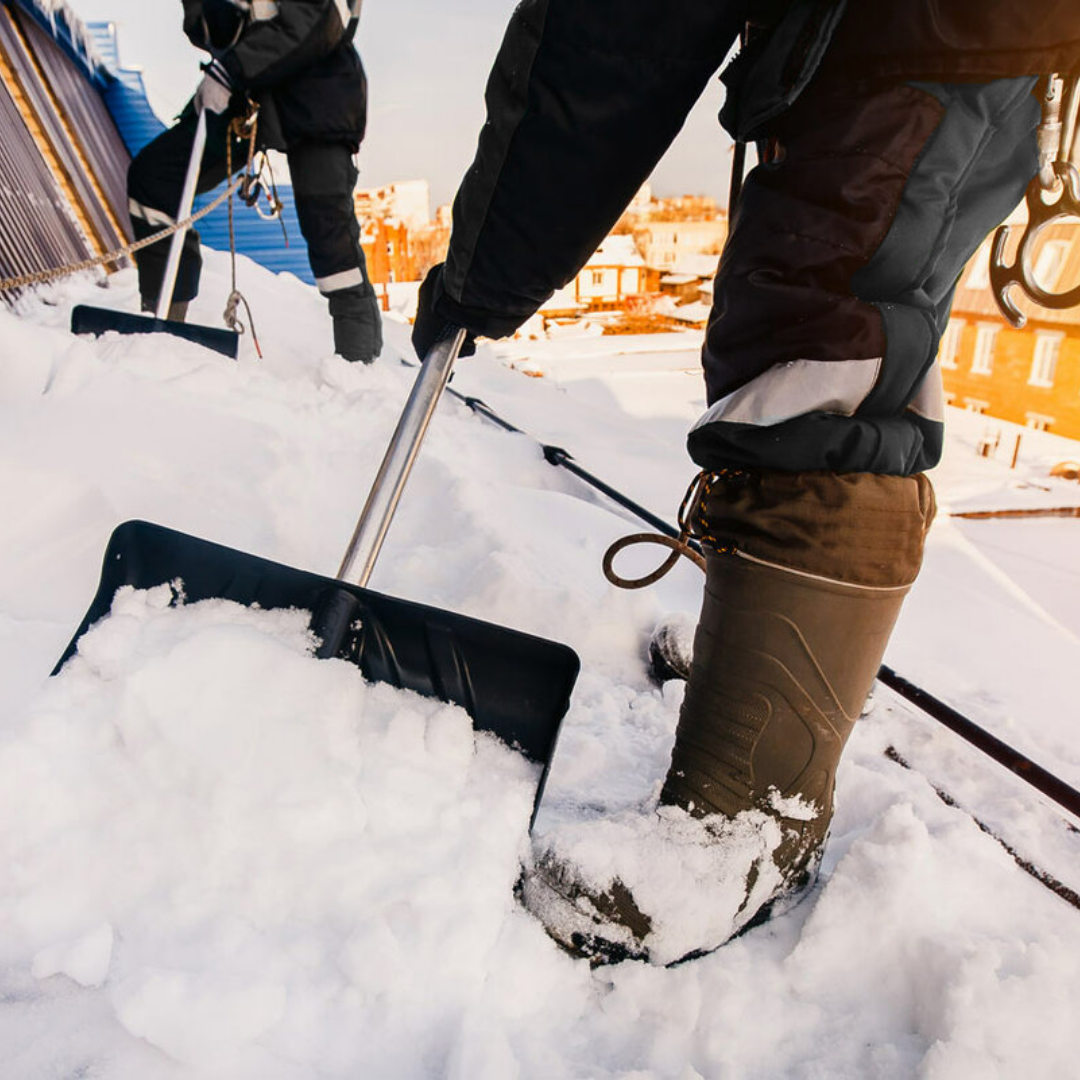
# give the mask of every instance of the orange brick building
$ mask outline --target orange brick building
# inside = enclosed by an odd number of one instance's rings
[[[1051,311],[1028,302],[1015,287],[1012,295],[1029,319],[1024,329],[1015,329],[1001,316],[989,287],[987,240],[963,273],[939,353],[947,402],[955,406],[1080,440],[1080,309]],[[1036,261],[1036,278],[1051,292],[1064,292],[1080,280],[1080,225],[1069,224],[1053,224],[1045,230]]]

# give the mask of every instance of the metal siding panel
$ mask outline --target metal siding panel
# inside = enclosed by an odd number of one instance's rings
[[[283,216],[289,239],[287,247],[278,221],[265,221],[252,210],[238,202],[234,204],[234,220],[238,252],[247,256],[273,272],[289,272],[308,284],[315,285],[315,279],[308,262],[306,245],[302,236],[295,208],[295,201],[291,185],[278,185],[278,193],[284,205]],[[211,248],[227,251],[229,247],[228,214],[226,206],[222,206],[200,222],[198,228],[202,243]],[[223,186],[196,199],[196,208],[207,205],[223,190]]]
[[[88,23],[86,27],[93,39],[98,53],[109,68],[109,78],[102,90],[102,97],[130,155],[134,157],[143,147],[167,127],[155,114],[148,100],[141,72],[136,69],[126,69],[121,66],[116,26],[112,23]]]
[[[34,23],[27,20],[23,26],[35,55],[82,149],[109,201],[117,222],[125,232],[125,239],[131,238],[127,212],[126,173],[130,157],[117,129],[110,116],[96,86],[75,69],[66,54]]]
[[[5,6],[0,13],[0,44],[16,74],[17,79],[63,170],[70,186],[104,250],[116,246],[119,238],[92,185],[88,179],[38,72],[17,29],[18,10]]]
[[[0,172],[0,278],[42,270],[87,258],[92,252],[73,219],[71,212],[6,87],[0,82]]]

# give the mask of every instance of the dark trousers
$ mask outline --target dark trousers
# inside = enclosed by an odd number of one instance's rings
[[[332,315],[378,317],[374,291],[369,281],[352,197],[357,178],[350,147],[343,143],[298,143],[287,151],[298,217],[318,287],[329,298]],[[145,146],[131,163],[128,175],[129,208],[136,238],[142,238],[175,221],[197,121],[193,109],[187,109],[178,123]],[[196,190],[201,194],[216,188],[227,176],[226,145],[229,117],[209,113],[207,145]],[[157,304],[169,245],[164,241],[141,251],[137,258],[140,293],[146,306]],[[192,229],[186,235],[173,301],[189,301],[197,295],[201,268],[198,232]],[[233,171],[239,171],[247,161],[247,142],[234,141],[232,156]]]

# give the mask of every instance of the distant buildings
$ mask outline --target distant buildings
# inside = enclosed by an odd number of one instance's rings
[[[713,278],[727,233],[727,216],[712,199],[696,196],[656,199],[646,185],[576,277],[547,301],[537,314],[546,328],[588,320],[609,334],[704,328],[711,308]],[[989,287],[988,240],[963,273],[939,353],[947,401],[959,407],[1080,439],[1080,310],[1048,311],[1021,301],[1030,321],[1023,330],[1015,330],[1001,317]],[[363,226],[363,242],[372,279],[376,283],[422,280],[428,269],[445,258],[451,223],[450,207],[440,207],[433,222],[429,217],[427,183],[416,181],[357,191],[357,207]],[[1080,225],[1056,224],[1046,230],[1035,272],[1045,288],[1055,292],[1080,284]]]
[[[377,285],[422,280],[431,267],[445,258],[450,232],[450,207],[440,207],[433,222],[430,213],[430,192],[427,180],[395,182],[379,188],[357,189],[354,196],[357,215],[361,225],[361,240],[371,281]]]
[[[1017,331],[999,313],[989,285],[989,240],[980,249],[963,274],[939,353],[947,402],[962,408],[1072,438],[1080,438],[1080,309],[1046,310],[1020,298],[1019,289],[1011,293],[1028,317],[1027,326]],[[1036,278],[1049,292],[1062,292],[1080,283],[1080,224],[1054,224],[1045,229],[1036,260]]]
[[[637,194],[615,228],[572,281],[556,292],[537,314],[546,322],[569,323],[588,317],[609,332],[642,332],[703,326],[709,310],[703,300],[711,295],[711,281],[727,230],[726,215],[711,198],[696,196],[655,199],[647,183]],[[355,192],[356,207],[362,230],[361,240],[373,284],[422,280],[431,267],[445,258],[451,229],[451,208],[440,206],[432,222],[428,213],[429,195],[427,181],[405,181]]]
[[[606,238],[572,282],[557,292],[544,304],[539,313],[546,319],[574,319],[588,312],[616,311],[624,308],[629,297],[647,292],[650,278],[645,262],[630,235],[611,235]]]

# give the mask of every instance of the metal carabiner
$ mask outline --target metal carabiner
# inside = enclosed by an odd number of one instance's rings
[[[1047,290],[1037,280],[1034,264],[1034,249],[1036,240],[1045,227],[1064,218],[1080,218],[1080,174],[1070,162],[1058,160],[1053,164],[1058,183],[1057,200],[1048,204],[1041,179],[1038,175],[1031,181],[1026,194],[1028,221],[1012,265],[1007,265],[1004,258],[1005,249],[1012,227],[1004,224],[995,232],[990,257],[990,281],[996,301],[1005,318],[1016,328],[1022,328],[1027,320],[1008,293],[1017,284],[1032,301],[1048,309],[1060,310],[1080,305],[1080,285],[1062,293],[1054,293]]]
[[[1042,84],[1043,113],[1038,132],[1039,171],[1029,184],[1025,198],[1029,218],[1012,266],[1006,264],[1004,255],[1011,228],[1005,224],[995,231],[990,258],[990,281],[997,304],[1006,319],[1016,328],[1024,327],[1026,318],[1009,295],[1011,288],[1017,284],[1031,300],[1044,307],[1058,310],[1080,305],[1080,286],[1063,293],[1048,292],[1037,279],[1034,264],[1034,249],[1037,238],[1046,226],[1060,219],[1080,216],[1080,177],[1073,162],[1080,97],[1080,80],[1055,74],[1045,77]]]

